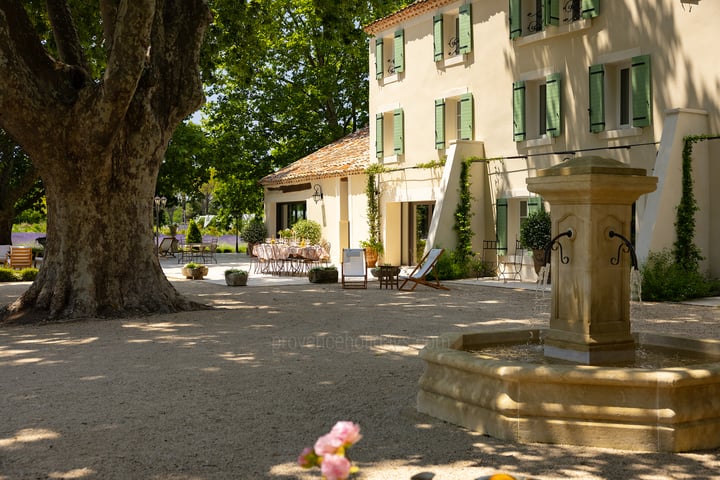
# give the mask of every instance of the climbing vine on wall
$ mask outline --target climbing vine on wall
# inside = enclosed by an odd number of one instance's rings
[[[696,271],[702,258],[700,250],[694,242],[695,228],[695,214],[698,209],[697,203],[693,191],[692,166],[692,154],[693,146],[696,142],[720,138],[720,135],[691,135],[683,138],[684,143],[682,155],[682,196],[677,208],[675,227],[676,227],[676,238],[673,251],[676,263],[686,270]]]
[[[470,177],[470,167],[475,158],[471,157],[464,160],[461,165],[459,184],[459,199],[455,214],[455,222],[454,226],[457,236],[456,259],[461,263],[468,261],[472,255],[472,238],[474,234],[471,227],[471,218],[473,214],[471,207],[472,196],[470,190],[471,186]]]

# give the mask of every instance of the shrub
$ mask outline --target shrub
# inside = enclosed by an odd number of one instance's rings
[[[642,281],[642,299],[652,301],[681,301],[689,299],[716,295],[720,289],[720,281],[710,278],[693,269],[688,269],[676,263],[673,254],[667,249],[660,252],[650,252],[646,261],[641,265]]]
[[[461,258],[455,251],[451,252],[445,251],[440,257],[437,262],[434,270],[432,274],[428,275],[428,279],[435,279],[436,277],[442,280],[449,280],[462,278],[466,278],[469,276],[470,264],[466,259]]]
[[[533,250],[544,249],[547,244],[551,239],[551,230],[552,226],[551,217],[549,213],[543,210],[536,210],[528,215],[521,225],[520,234],[520,241],[523,247]]]
[[[16,273],[17,278],[21,281],[34,281],[38,273],[38,269],[34,268],[25,268]]]
[[[13,282],[18,281],[18,279],[16,275],[14,270],[7,268],[0,268],[0,282]]]
[[[241,236],[245,242],[254,244],[257,243],[263,243],[267,236],[267,229],[265,225],[261,219],[255,217],[242,229]]]
[[[320,224],[314,220],[300,219],[292,226],[292,232],[294,232],[295,236],[300,238],[311,244],[316,245],[320,242],[322,234],[322,229]]]
[[[190,220],[188,227],[186,238],[186,243],[202,243],[202,235],[199,227],[194,220]]]
[[[20,270],[16,270],[8,268],[0,268],[0,282],[34,281],[38,273],[38,269],[34,268],[28,268]]]

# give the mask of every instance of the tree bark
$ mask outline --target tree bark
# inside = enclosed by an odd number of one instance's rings
[[[5,311],[4,321],[46,321],[83,318],[116,317],[202,308],[181,296],[163,275],[153,240],[153,200],[157,175],[169,140],[178,124],[201,105],[203,98],[198,66],[200,46],[211,15],[204,0],[165,1],[161,0],[100,0],[103,21],[113,21],[112,26],[105,26],[107,59],[105,71],[101,79],[92,79],[85,67],[67,2],[52,11],[51,20],[61,26],[53,32],[61,59],[55,60],[45,52],[20,1],[0,0],[0,124],[18,140],[37,168],[45,186],[48,211],[47,243],[44,264],[30,289]]]

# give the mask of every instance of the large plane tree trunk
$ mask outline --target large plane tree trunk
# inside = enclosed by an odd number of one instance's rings
[[[21,144],[38,170],[46,189],[48,212],[46,257],[37,279],[24,295],[6,310],[4,321],[24,321],[127,316],[148,313],[179,311],[201,307],[181,296],[164,276],[154,249],[152,201],[158,172],[168,143],[176,126],[203,101],[198,65],[200,47],[210,16],[204,0],[103,0],[99,1],[106,46],[106,66],[100,79],[92,79],[66,0],[47,2],[59,59],[54,59],[45,51],[20,0],[0,0],[0,124]]]

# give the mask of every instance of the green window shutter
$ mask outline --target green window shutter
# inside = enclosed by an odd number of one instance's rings
[[[644,55],[632,58],[631,77],[632,99],[633,116],[632,123],[633,127],[643,127],[651,125],[652,121],[652,105],[651,70],[650,55]]]
[[[504,252],[507,252],[507,235],[508,213],[508,202],[506,198],[498,198],[496,206],[496,237],[498,250],[504,249]]]
[[[543,23],[545,26],[552,25],[556,26],[560,24],[560,0],[544,0],[543,5]]]
[[[434,61],[437,62],[442,60],[444,55],[443,26],[443,14],[438,14],[433,17],[433,35],[434,47]]]
[[[605,130],[604,86],[605,72],[604,65],[600,64],[589,66],[589,114],[590,132],[597,133]]]
[[[376,158],[383,158],[384,154],[384,117],[382,113],[378,113],[376,116]]]
[[[583,18],[590,18],[599,16],[600,6],[600,0],[582,0],[582,11],[581,13]]]
[[[528,200],[528,215],[537,211],[539,211],[543,210],[543,204],[542,197],[536,196],[534,197],[529,197]]]
[[[383,38],[377,38],[376,41],[375,58],[376,62],[376,79],[382,79],[384,75],[383,74],[384,63],[383,60]]]
[[[522,19],[521,0],[509,0],[509,20],[510,40],[521,36],[522,32]]]
[[[472,50],[472,11],[471,4],[467,4],[460,7],[459,14],[459,54],[469,54]]]
[[[549,136],[556,137],[560,135],[562,130],[561,94],[561,77],[560,73],[554,73],[546,76],[546,131]]]
[[[459,100],[460,118],[461,123],[460,134],[460,140],[473,140],[473,97],[471,93],[469,93],[461,96]]]
[[[525,130],[525,81],[520,81],[513,84],[513,130],[514,140],[516,142],[525,140],[526,133]]]
[[[404,136],[403,132],[404,128],[404,115],[402,109],[396,109],[393,114],[394,154],[399,155],[404,153]]]
[[[395,73],[399,73],[404,71],[404,30],[397,30],[394,35],[394,61]]]
[[[435,99],[435,148],[439,150],[445,148],[445,99]]]

